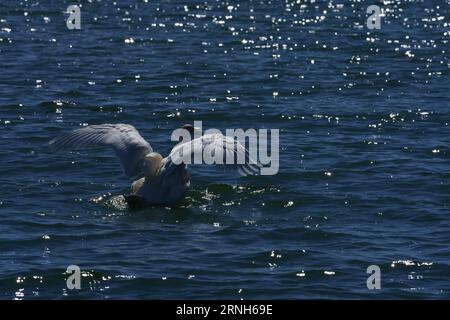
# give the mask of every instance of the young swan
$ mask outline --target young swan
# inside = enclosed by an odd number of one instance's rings
[[[158,175],[159,171],[163,165],[163,158],[159,153],[153,152],[145,156],[143,163],[143,169],[145,177],[143,177],[133,182],[131,187],[131,191],[134,195],[141,189],[145,182],[145,181],[149,181],[153,178]]]

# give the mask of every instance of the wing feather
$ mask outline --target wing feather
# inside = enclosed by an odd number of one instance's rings
[[[140,174],[142,171],[141,165],[145,155],[152,152],[151,146],[139,133],[133,126],[126,124],[104,124],[100,125],[93,125],[84,127],[73,131],[60,137],[55,138],[49,142],[50,147],[56,151],[84,149],[87,148],[111,147],[119,158],[126,175],[131,177]]]
[[[201,154],[203,156],[205,151],[212,156],[215,160],[213,164],[220,164],[237,169],[240,174],[245,175],[255,175],[260,174],[261,165],[249,152],[241,143],[234,138],[217,133],[218,134],[206,134],[201,137],[178,145],[174,147],[169,155],[165,160],[165,167],[169,172],[174,169],[173,167],[177,165],[194,163],[195,155]],[[227,160],[233,159],[232,163],[227,163]],[[239,159],[243,160],[240,164],[238,161]],[[222,160],[216,160],[222,156]]]

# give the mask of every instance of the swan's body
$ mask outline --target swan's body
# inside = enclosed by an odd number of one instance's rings
[[[154,152],[150,145],[133,126],[125,124],[105,124],[101,125],[93,125],[78,129],[50,141],[50,146],[56,150],[63,150],[105,146],[113,149],[120,160],[125,174],[130,177],[140,177],[132,183],[130,196],[126,197],[128,204],[132,207],[146,205],[174,205],[185,196],[190,185],[190,176],[184,163],[180,161],[180,150],[184,148],[190,153],[202,152],[206,148],[223,155],[235,153],[231,156],[244,155],[246,160],[250,159],[247,151],[240,143],[236,143],[234,139],[220,134],[208,134],[187,142],[180,141],[167,157],[163,158],[159,153]],[[256,173],[260,167],[247,161],[244,165],[235,166],[247,173]],[[193,131],[193,126],[186,125],[182,127],[189,131]]]

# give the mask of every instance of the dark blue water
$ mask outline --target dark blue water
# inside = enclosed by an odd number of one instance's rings
[[[1,1],[0,7],[0,299],[65,298],[108,299],[127,298],[193,299],[318,298],[450,298],[450,172],[449,159],[450,85],[449,74],[450,6],[448,1],[181,1],[81,1],[81,30],[67,30],[64,11],[73,1],[21,1]],[[86,124],[113,123],[132,123],[163,156],[170,151],[172,129],[202,119],[204,128],[280,128],[280,171],[276,176],[240,177],[216,168],[192,169],[192,188],[186,199],[175,208],[156,207],[136,212],[128,211],[121,195],[128,193],[131,181],[125,177],[112,150],[53,153],[46,147],[49,139]],[[385,10],[380,30],[368,30],[366,8],[376,3]],[[82,269],[81,290],[67,290],[65,269],[74,263]],[[375,264],[381,268],[381,289],[369,291],[366,286],[366,267]]]

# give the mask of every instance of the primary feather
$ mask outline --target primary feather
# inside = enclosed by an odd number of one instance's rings
[[[150,145],[139,133],[133,126],[126,124],[103,124],[101,125],[93,125],[78,129],[60,137],[58,137],[50,141],[50,147],[56,150],[63,150],[89,148],[102,147],[111,147],[119,158],[126,175],[132,177],[142,173],[142,162],[145,156],[153,151]]]
[[[179,144],[173,148],[166,160],[166,167],[169,167],[175,164],[185,163],[187,159],[191,159],[187,163],[194,163],[195,157],[201,155],[203,159],[203,163],[205,163],[205,156],[210,156],[209,163],[206,164],[214,164],[230,166],[237,168],[240,173],[244,175],[254,175],[260,173],[261,165],[255,158],[251,156],[248,150],[238,141],[232,137],[226,136],[219,133],[212,134],[207,134],[193,140]]]

